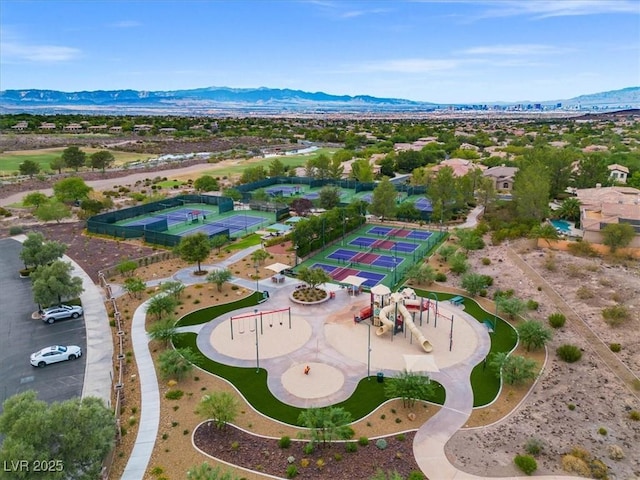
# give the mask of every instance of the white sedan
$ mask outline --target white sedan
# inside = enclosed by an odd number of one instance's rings
[[[82,356],[82,349],[78,346],[56,346],[58,345],[44,348],[30,355],[30,363],[35,367],[43,367],[49,364],[69,360],[73,360]]]

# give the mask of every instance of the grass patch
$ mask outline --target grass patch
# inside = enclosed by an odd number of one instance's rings
[[[224,248],[230,250],[242,250],[249,247],[261,244],[261,238],[259,234],[252,233],[230,244],[225,246]]]
[[[167,189],[173,188],[176,186],[181,186],[186,184],[187,183],[179,180],[168,180],[166,181],[159,182],[155,185],[161,186],[163,188],[169,188]]]
[[[484,362],[481,362],[475,366],[471,374],[471,382],[474,395],[474,407],[480,407],[488,404],[496,398],[499,392],[500,386],[500,381],[490,369],[485,367]],[[517,334],[514,328],[500,317],[498,317],[496,326],[493,333],[490,334],[491,344],[490,351],[488,356],[494,353],[511,351],[515,347],[517,340]],[[481,323],[485,318],[494,318],[494,314],[486,311],[476,302],[468,297],[464,297],[465,312],[472,316]],[[438,301],[444,301],[458,295],[455,294],[442,293],[436,293]],[[430,292],[422,290],[416,289],[416,294],[426,298]]]
[[[262,299],[262,293],[255,292],[248,296],[236,301],[204,308],[192,312],[179,319],[175,327],[179,327],[197,325],[205,323],[226,313],[232,311],[242,308],[257,305],[259,299]]]

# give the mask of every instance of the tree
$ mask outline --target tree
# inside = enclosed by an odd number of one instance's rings
[[[62,169],[63,169],[67,166],[63,158],[61,157],[56,157],[51,161],[49,165],[52,170],[57,170],[59,175],[60,174],[61,174]]]
[[[495,184],[493,179],[489,177],[481,177],[478,181],[476,191],[476,195],[478,204],[483,206],[486,212],[490,211],[494,206],[497,200],[497,193],[495,188]]]
[[[228,392],[221,391],[208,394],[203,396],[196,408],[196,413],[206,419],[213,419],[217,428],[221,429],[225,428],[227,424],[234,421],[238,414],[239,408],[239,404],[235,396]]]
[[[480,274],[472,273],[467,273],[462,276],[461,285],[469,295],[473,296],[477,296],[483,290],[487,287],[487,280],[485,276]]]
[[[61,157],[65,165],[73,169],[77,172],[79,168],[85,165],[86,161],[86,153],[82,151],[79,147],[75,146],[70,146],[64,150]]]
[[[550,247],[552,240],[557,240],[559,237],[558,233],[553,225],[546,223],[542,225],[537,225],[533,227],[529,235],[533,238],[540,239],[544,239],[549,247]]]
[[[316,408],[310,408],[302,411],[299,416],[298,423],[309,429],[309,437],[312,444],[320,443],[323,447],[330,443],[335,439],[339,439],[344,440],[349,438],[353,435],[353,431],[349,425],[351,421],[351,414],[342,407],[335,407]]]
[[[398,205],[395,212],[395,217],[402,220],[409,221],[419,221],[422,217],[421,213],[415,206],[415,204],[409,201],[405,201]]]
[[[158,357],[158,367],[161,375],[163,379],[175,378],[177,381],[183,379],[193,368],[193,364],[201,360],[201,356],[189,348],[179,348],[163,351]]]
[[[161,290],[176,299],[176,301],[179,301],[186,287],[182,282],[178,281],[169,281],[163,282],[160,286]]]
[[[402,398],[404,408],[413,408],[416,400],[427,400],[435,393],[435,387],[428,376],[419,374],[414,372],[410,372],[405,369],[392,378],[386,380],[384,390],[387,398]]]
[[[329,165],[327,173],[328,174],[328,178],[332,179],[337,180],[341,179],[344,173],[344,167],[339,157],[337,157],[334,155]]]
[[[262,165],[258,165],[253,167],[246,167],[243,172],[239,182],[243,184],[250,183],[265,179],[267,177],[267,173]]]
[[[110,166],[115,162],[115,158],[111,152],[107,150],[101,150],[90,155],[90,159],[91,167],[101,169],[104,174],[106,168]]]
[[[274,177],[283,176],[285,172],[285,167],[283,163],[280,159],[276,158],[270,162],[269,167],[269,177]]]
[[[177,300],[173,296],[162,293],[151,298],[148,302],[146,312],[147,314],[155,316],[157,320],[161,320],[165,314],[167,315],[172,314],[175,309],[177,305]]]
[[[117,272],[121,275],[125,277],[129,277],[133,275],[139,264],[134,260],[122,260],[116,267]]]
[[[438,251],[438,253],[440,256],[445,262],[449,260],[449,258],[455,254],[457,250],[457,247],[453,245],[442,245]]]
[[[323,153],[317,156],[314,160],[314,177],[318,179],[329,179],[329,173],[331,161],[327,155]]]
[[[552,337],[552,332],[544,326],[541,322],[534,320],[526,320],[517,326],[517,331],[521,341],[528,351],[532,349],[537,349],[543,347]]]
[[[359,159],[354,161],[351,165],[351,178],[359,182],[367,183],[372,182],[374,178],[373,167],[367,159]]]
[[[229,471],[222,471],[219,466],[213,467],[206,462],[189,468],[187,472],[187,480],[241,480],[240,477],[235,476]]]
[[[514,297],[499,296],[496,300],[497,306],[500,310],[507,314],[511,319],[515,319],[519,315],[526,311],[526,306],[525,302],[518,298]]]
[[[596,152],[587,155],[583,158],[579,160],[578,171],[573,180],[573,186],[578,189],[589,188],[594,188],[597,184],[606,185],[609,181],[609,170],[608,172],[606,157],[600,152]]]
[[[485,247],[485,245],[481,235],[477,231],[473,229],[456,229],[455,233],[458,238],[460,246],[464,248],[467,253],[471,250],[479,250]]]
[[[463,253],[458,252],[451,256],[449,260],[449,264],[451,272],[458,274],[462,274],[466,272],[469,267],[469,263],[467,262],[467,258]]]
[[[610,247],[611,252],[615,252],[618,248],[627,246],[633,239],[636,233],[632,225],[627,223],[612,223],[606,225],[601,231],[604,244]]]
[[[54,220],[58,223],[64,218],[68,218],[72,216],[71,210],[66,205],[59,201],[53,198],[38,206],[34,212],[34,216],[41,221],[46,222]]]
[[[429,193],[434,209],[432,216],[434,219],[448,220],[451,216],[454,210],[459,207],[462,201],[461,195],[457,188],[453,170],[450,166],[446,166],[439,169],[436,175],[432,180],[429,186]]]
[[[301,268],[298,272],[297,278],[301,281],[307,284],[310,289],[316,289],[318,285],[331,281],[331,277],[321,268],[309,268],[305,266]]]
[[[243,196],[241,192],[234,188],[228,188],[224,190],[223,191],[223,197],[226,197],[231,199],[235,202],[242,200]]]
[[[253,261],[254,265],[259,265],[263,264],[266,259],[270,257],[270,255],[266,250],[262,249],[256,249],[251,255],[251,260]]]
[[[147,333],[150,339],[162,342],[168,347],[177,336],[179,333],[176,324],[176,319],[172,317],[168,317],[164,319],[153,323],[147,329]]]
[[[130,297],[138,299],[142,298],[142,292],[144,292],[146,288],[145,282],[141,279],[137,277],[130,277],[125,279],[123,287]]]
[[[201,274],[205,273],[201,268],[201,262],[203,261],[209,256],[211,249],[208,236],[204,232],[199,232],[195,234],[182,237],[181,241],[177,246],[177,251],[181,258],[183,260],[187,262],[197,262],[197,269],[196,274]]]
[[[500,352],[490,355],[489,366],[494,372],[499,379],[501,375],[505,383],[512,385],[520,385],[524,383],[528,380],[533,380],[536,376],[536,368],[537,366],[535,361],[522,356],[514,355],[510,355],[506,352]]]
[[[217,191],[219,188],[218,182],[215,178],[210,175],[202,175],[194,181],[193,187],[198,191],[201,192]]]
[[[56,260],[48,265],[40,265],[30,276],[33,283],[32,288],[35,302],[40,305],[47,306],[55,304],[61,304],[63,299],[70,299],[78,297],[84,290],[82,284],[82,279],[76,276],[72,277],[73,266],[69,262],[65,262],[61,260]]]
[[[87,198],[88,194],[93,189],[87,185],[81,177],[70,177],[56,182],[53,186],[54,195],[59,201],[69,203],[78,201]]]
[[[35,392],[31,390],[13,396],[5,400],[0,418],[0,433],[4,437],[0,452],[0,459],[19,459],[32,466],[38,462],[42,465],[51,466],[50,470],[34,475],[32,469],[13,469],[9,475],[1,478],[22,479],[51,479],[72,478],[82,480],[90,480],[100,477],[103,461],[109,451],[113,448],[116,431],[116,423],[112,410],[106,407],[102,400],[94,397],[75,398],[51,404],[38,400]]]
[[[392,178],[395,176],[395,161],[393,157],[387,154],[380,162],[380,174]]]
[[[516,211],[520,219],[541,222],[547,215],[548,209],[550,185],[548,174],[542,165],[536,163],[532,163],[520,169],[515,175],[513,189],[513,199],[515,203]]]
[[[313,204],[311,200],[304,198],[295,198],[291,203],[290,208],[299,216],[307,216],[313,207]]]
[[[37,207],[43,204],[48,201],[48,197],[44,194],[40,192],[33,192],[24,196],[22,202],[24,206],[33,206]]]
[[[222,287],[224,283],[228,282],[232,277],[232,272],[228,269],[218,269],[211,272],[207,277],[208,282],[216,284],[218,291],[222,291]]]
[[[412,267],[407,274],[407,279],[411,282],[418,284],[431,285],[435,280],[436,274],[434,270],[430,265],[425,263],[420,263],[422,264],[417,264]]]
[[[325,186],[320,190],[319,195],[319,203],[320,207],[329,210],[333,208],[338,206],[340,202],[340,189],[337,187],[329,186]]]
[[[225,235],[219,234],[209,239],[209,241],[211,248],[215,248],[216,249],[218,254],[220,253],[222,247],[227,243],[228,239],[229,238]]]
[[[68,247],[67,245],[57,241],[45,241],[44,236],[39,233],[33,232],[27,234],[27,239],[23,242],[20,257],[26,267],[37,267],[43,265],[47,265],[62,257],[66,251]]]
[[[31,179],[35,175],[40,172],[40,165],[36,162],[32,160],[26,160],[19,164],[19,170],[21,175],[28,175]]]
[[[372,196],[372,200],[369,209],[370,212],[384,220],[384,218],[390,218],[395,215],[396,207],[396,199],[397,193],[395,187],[386,176],[379,183],[373,191]]]
[[[564,200],[559,208],[556,213],[559,217],[567,220],[576,222],[580,220],[581,212],[580,210],[581,204],[578,198],[572,197]]]

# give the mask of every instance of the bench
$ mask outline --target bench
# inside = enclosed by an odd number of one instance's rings
[[[493,333],[495,329],[495,324],[494,320],[490,318],[487,318],[483,320],[483,324],[487,329],[489,333]]]
[[[452,304],[456,306],[460,306],[460,305],[464,304],[464,297],[460,296],[457,296],[453,297],[448,301]]]

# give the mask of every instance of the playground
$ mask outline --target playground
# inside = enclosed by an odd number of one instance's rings
[[[489,331],[472,316],[464,312],[464,306],[434,299],[417,297],[413,290],[406,288],[394,293],[379,284],[370,295],[351,296],[346,289],[338,289],[328,302],[317,305],[301,305],[289,302],[288,297],[294,286],[289,284],[275,289],[267,301],[256,307],[242,308],[204,324],[197,338],[197,346],[205,356],[217,362],[234,366],[268,370],[267,382],[270,392],[279,400],[289,405],[300,407],[333,405],[350,397],[361,379],[375,375],[392,376],[404,370],[426,373],[435,378],[448,368],[469,360],[478,349],[488,349]]]

